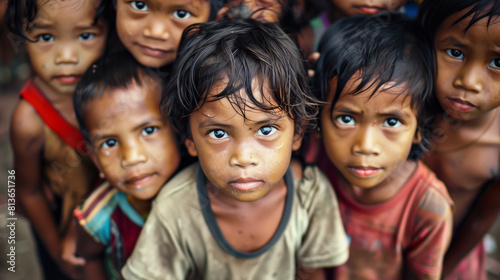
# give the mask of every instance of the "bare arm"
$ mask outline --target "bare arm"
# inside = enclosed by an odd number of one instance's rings
[[[33,108],[26,101],[21,100],[12,115],[10,133],[12,147],[14,152],[14,166],[16,174],[19,201],[32,225],[34,229],[51,256],[68,275],[78,279],[78,274],[74,274],[73,268],[65,266],[61,254],[61,240],[47,200],[43,190],[42,179],[42,171],[41,160],[44,142],[44,124]]]
[[[85,279],[92,280],[106,280],[107,276],[104,265],[103,260],[105,249],[105,245],[98,242],[88,234],[84,228],[76,222],[77,248],[76,255],[83,257],[86,261],[84,269],[85,273]]]
[[[325,271],[322,269],[310,269],[302,267],[298,269],[296,277],[297,280],[325,280],[326,278]]]
[[[487,191],[473,209],[470,210],[471,212],[464,221],[462,229],[458,232],[457,232],[451,245],[446,253],[443,264],[443,278],[452,272],[462,259],[466,257],[468,253],[470,253],[474,247],[478,245],[493,224],[500,211],[500,204],[498,200],[500,196],[500,180],[497,180]]]

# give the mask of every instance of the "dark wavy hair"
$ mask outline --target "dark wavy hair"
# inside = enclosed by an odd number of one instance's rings
[[[321,101],[326,101],[330,91],[335,90],[331,109],[332,111],[347,83],[357,72],[361,73],[359,85],[349,94],[358,94],[370,87],[374,89],[374,93],[383,85],[390,82],[394,82],[394,87],[403,86],[402,94],[406,92],[407,97],[411,98],[411,106],[418,111],[417,117],[418,127],[423,139],[420,144],[414,144],[410,152],[409,159],[418,159],[427,148],[432,134],[432,126],[439,106],[433,92],[432,59],[430,47],[422,41],[423,34],[418,24],[405,18],[401,13],[381,13],[376,15],[363,15],[344,18],[336,22],[326,31],[319,44],[319,51],[321,55],[317,63],[313,82],[314,94]],[[337,76],[337,89],[330,89],[330,81]]]
[[[229,98],[238,112],[245,118],[245,108],[249,107],[267,111],[282,110],[295,121],[295,133],[303,133],[307,122],[313,123],[318,110],[316,99],[309,94],[304,62],[298,48],[277,25],[272,23],[263,23],[251,18],[224,18],[217,22],[203,23],[192,25],[184,31],[170,81],[163,91],[161,105],[162,111],[170,120],[173,127],[184,139],[190,135],[189,126],[189,115],[198,110],[207,102]],[[260,101],[254,96],[254,91],[270,90],[270,99]],[[225,89],[208,99],[208,92],[215,86],[219,85],[224,80]],[[238,94],[242,88],[251,102],[243,102],[243,97]],[[271,106],[272,100],[277,105]]]
[[[435,57],[434,41],[437,31],[445,20],[449,17],[459,12],[469,10],[452,24],[456,25],[472,15],[472,17],[463,30],[465,34],[474,24],[485,18],[489,19],[487,23],[489,25],[494,17],[500,16],[500,1],[496,0],[455,0],[451,1],[445,0],[424,0],[419,10],[417,18],[421,25],[425,33],[426,39],[432,50],[433,57]],[[437,75],[437,66],[435,63],[433,66],[434,75]]]
[[[10,31],[18,38],[24,41],[31,41],[26,35],[26,31],[30,29],[32,23],[37,17],[39,8],[36,0],[8,0],[5,16],[5,22]],[[96,24],[101,17],[110,25],[108,30],[115,30],[111,28],[113,24],[109,19],[112,18],[112,14],[113,10],[108,0],[100,0],[100,1],[93,24]],[[83,1],[91,1],[89,0],[80,0]]]
[[[73,98],[73,103],[76,116],[80,129],[86,140],[90,143],[89,135],[89,131],[84,121],[86,112],[85,108],[89,102],[101,97],[105,91],[109,92],[118,89],[125,89],[134,82],[141,87],[147,87],[151,88],[158,87],[158,91],[161,92],[162,86],[162,82],[154,70],[144,66],[137,62],[131,54],[127,51],[120,51],[103,57],[90,67],[83,76],[77,85]]]

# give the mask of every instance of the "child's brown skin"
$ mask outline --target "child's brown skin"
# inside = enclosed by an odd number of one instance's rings
[[[500,192],[500,183],[498,179],[500,167],[500,94],[500,70],[499,53],[495,46],[500,40],[500,21],[496,17],[487,25],[488,18],[478,21],[465,34],[463,28],[472,16],[463,19],[463,23],[453,24],[466,11],[462,11],[447,18],[438,30],[435,39],[435,48],[437,64],[436,94],[445,114],[438,119],[436,131],[442,135],[431,142],[431,153],[425,157],[425,162],[447,186],[449,193],[455,203],[454,226],[462,225],[459,231],[455,232],[455,237],[444,259],[443,276],[449,274],[458,264],[482,239],[493,223],[500,210],[498,199]],[[490,185],[474,208],[470,208],[486,184]]]
[[[45,4],[39,7],[37,18],[33,21],[34,27],[27,31],[27,37],[38,42],[27,42],[25,46],[35,73],[34,82],[57,111],[73,126],[78,127],[73,109],[72,96],[78,79],[95,60],[100,57],[104,49],[106,34],[106,26],[100,19],[97,25],[93,25],[98,1],[87,1],[75,12],[73,0],[63,4],[53,1],[38,1]],[[33,226],[51,256],[65,273],[76,279],[81,277],[81,271],[84,261],[69,254],[62,255],[64,251],[74,246],[74,240],[71,229],[64,240],[59,235],[56,224],[50,210],[50,202],[45,194],[46,186],[42,184],[43,180],[41,161],[45,142],[44,131],[45,124],[32,106],[24,100],[20,100],[13,114],[11,121],[11,141],[14,152],[14,165],[17,175],[17,183],[20,202]],[[66,77],[60,75],[72,75]]]

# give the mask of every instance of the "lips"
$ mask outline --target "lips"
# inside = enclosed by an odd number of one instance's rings
[[[77,75],[58,75],[60,76],[56,76],[55,78],[59,83],[64,84],[75,84],[80,80],[81,76]]]
[[[235,180],[230,182],[229,185],[233,188],[237,190],[245,192],[252,191],[256,189],[263,184],[263,181],[254,179],[252,178],[240,178],[242,179]]]
[[[449,103],[452,108],[458,111],[467,112],[475,109],[477,107],[471,103],[470,102],[454,98],[447,98]]]
[[[359,7],[355,7],[363,14],[374,14],[379,13],[382,9],[377,7],[363,6],[357,6]]]
[[[125,182],[126,184],[135,186],[139,188],[146,184],[151,180],[153,179],[154,175],[155,174],[142,174],[144,175],[139,175],[131,177],[131,178],[126,180]]]
[[[383,170],[381,168],[369,167],[348,167],[349,170],[356,176],[362,178],[368,178],[373,176],[377,174]]]
[[[156,48],[149,46],[142,45],[138,44],[144,54],[155,57],[163,57],[173,52],[174,51]]]

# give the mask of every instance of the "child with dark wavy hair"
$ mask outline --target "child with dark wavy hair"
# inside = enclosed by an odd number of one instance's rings
[[[315,87],[317,98],[326,103],[321,112],[321,132],[327,156],[323,156],[318,163],[329,177],[339,198],[339,204],[346,232],[350,240],[350,257],[347,263],[335,270],[335,279],[440,279],[442,260],[451,238],[452,222],[452,202],[443,183],[421,162],[417,160],[422,154],[430,135],[434,115],[431,109],[435,103],[432,93],[431,57],[430,51],[422,41],[420,32],[417,27],[401,15],[384,13],[370,16],[362,15],[342,19],[333,24],[320,41],[319,50],[321,55],[316,68]]]
[[[425,162],[445,184],[455,204],[454,222],[455,226],[453,239],[444,259],[443,276],[450,276],[446,279],[486,279],[486,255],[482,240],[494,222],[500,211],[498,200],[500,196],[500,108],[500,0],[423,1],[419,15],[419,20],[425,30],[429,44],[433,50],[435,83],[434,92],[442,110],[435,123],[437,136],[433,138],[430,153],[424,158]]]
[[[5,16],[7,25],[12,33],[21,41],[29,57],[34,76],[26,83],[20,94],[20,100],[15,109],[11,119],[10,137],[14,155],[14,167],[18,179],[17,184],[19,203],[31,223],[37,239],[38,250],[46,279],[65,279],[69,276],[73,279],[80,279],[85,261],[74,255],[75,229],[72,225],[72,211],[95,183],[98,174],[86,152],[84,139],[79,130],[73,108],[72,97],[77,83],[88,68],[105,52],[108,30],[108,19],[105,15],[108,0],[9,0]]]
[[[184,136],[188,152],[200,160],[174,177],[159,193],[133,253],[122,272],[126,279],[271,279],[325,279],[322,268],[337,266],[345,262],[348,256],[346,238],[342,225],[335,195],[326,177],[315,166],[304,166],[292,157],[292,151],[299,149],[307,122],[313,121],[317,111],[316,100],[308,94],[305,70],[299,50],[277,25],[249,19],[224,19],[218,22],[193,25],[185,31],[171,81],[163,93],[162,106],[178,133]]]

